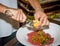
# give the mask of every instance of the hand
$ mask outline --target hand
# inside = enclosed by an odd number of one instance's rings
[[[36,11],[34,15],[36,21],[37,19],[41,22],[40,23],[38,26],[50,25],[49,24],[49,22],[47,16],[44,12],[38,11]]]
[[[10,15],[11,18],[20,22],[25,22],[27,17],[25,15],[21,9],[8,9],[6,12],[6,14]]]

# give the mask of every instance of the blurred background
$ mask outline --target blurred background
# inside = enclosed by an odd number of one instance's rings
[[[39,0],[41,5],[41,6],[46,14],[47,14],[49,19],[53,19],[59,21],[60,21],[60,0]],[[28,1],[29,0],[18,0],[18,8],[22,8],[26,14],[27,15],[29,15],[29,18],[32,19],[34,18],[32,17],[34,12],[34,9],[33,9]]]

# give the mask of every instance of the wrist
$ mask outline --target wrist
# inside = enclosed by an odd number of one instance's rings
[[[4,13],[8,10],[7,6],[6,9],[5,7],[3,13],[6,14]]]
[[[5,13],[5,11],[7,8],[2,6],[1,4],[0,6],[0,11],[1,13]]]
[[[0,4],[0,12],[5,13],[5,11],[9,8],[5,6],[6,5]]]
[[[43,12],[45,11],[41,8],[37,8],[36,7],[35,12]]]
[[[7,7],[2,7],[1,11],[4,15],[6,11],[10,9]]]
[[[12,10],[11,8],[7,8],[4,13],[4,14],[8,15],[12,15],[11,9]]]
[[[42,13],[44,13],[44,11],[40,10],[35,10],[35,12]]]

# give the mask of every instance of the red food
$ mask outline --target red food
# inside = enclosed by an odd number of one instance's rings
[[[28,40],[27,41],[34,45],[39,46],[45,45],[43,46],[48,45],[49,45],[53,43],[54,39],[54,38],[51,37],[51,35],[42,31],[37,31],[39,32],[31,32],[27,34],[28,38]]]
[[[36,32],[32,32],[28,34],[28,42],[30,42],[35,45],[39,45],[40,43],[39,38],[38,40],[38,36]]]
[[[48,45],[49,44],[52,44],[54,40],[54,38],[50,38],[52,39],[46,41]]]

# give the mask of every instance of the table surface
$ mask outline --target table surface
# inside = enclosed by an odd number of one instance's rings
[[[16,37],[15,37],[6,44],[4,45],[7,46],[25,46],[23,45],[17,41]],[[60,21],[56,21],[56,20],[49,19],[49,21],[57,24],[60,25]]]

